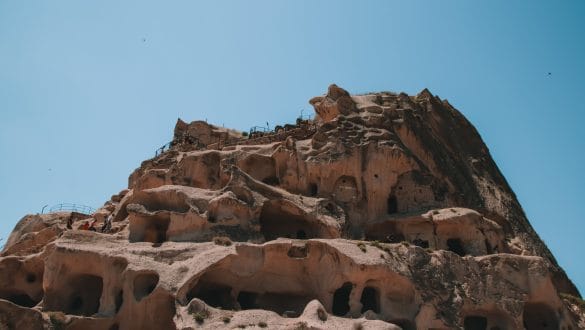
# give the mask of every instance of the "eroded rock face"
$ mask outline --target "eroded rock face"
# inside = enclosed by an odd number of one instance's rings
[[[177,122],[172,142],[130,175],[128,189],[116,194],[92,215],[65,213],[26,216],[17,225],[0,256],[0,325],[10,328],[127,329],[261,328],[282,329],[572,329],[585,327],[585,314],[579,308],[578,292],[531,227],[515,197],[472,125],[454,108],[425,89],[416,96],[386,92],[354,96],[333,84],[325,95],[311,99],[317,115],[314,121],[298,120],[296,125],[279,126],[276,131],[249,136],[202,122]],[[85,222],[95,222],[96,231],[79,230]]]

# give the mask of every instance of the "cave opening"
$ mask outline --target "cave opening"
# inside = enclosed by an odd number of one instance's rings
[[[261,232],[267,241],[276,239],[280,237],[296,238],[303,239],[314,238],[318,232],[318,228],[307,220],[305,216],[293,213],[278,202],[266,202],[262,208],[259,220],[261,228]]]
[[[464,320],[464,330],[486,330],[488,325],[487,318],[482,316],[466,316]]]
[[[123,303],[123,290],[119,290],[115,297],[115,311],[117,314],[120,310]]]
[[[314,298],[310,296],[296,293],[267,292],[262,294],[253,292],[243,291],[238,294],[237,300],[242,310],[257,309],[269,310],[281,315],[285,314],[289,317],[299,317],[308,303]]]
[[[159,276],[155,273],[145,273],[143,274],[139,274],[135,277],[134,282],[134,297],[138,302],[144,298],[152,293],[156,287],[159,281]]]
[[[309,186],[309,192],[310,196],[314,197],[317,196],[318,192],[318,188],[317,184],[313,183],[312,182]]]
[[[216,308],[219,308],[227,310],[231,310],[235,309],[235,301],[231,295],[232,288],[230,286],[219,284],[207,282],[200,282],[192,289],[187,293],[187,301],[191,301],[193,298],[197,298],[205,302],[206,304]]]
[[[275,176],[271,176],[262,180],[262,182],[268,185],[273,186],[277,186],[280,184],[280,180]]]
[[[414,240],[413,239],[412,243],[417,246],[423,248],[429,248],[429,241],[427,240],[423,240],[419,238],[418,238]]]
[[[27,294],[20,291],[11,291],[9,292],[0,292],[0,298],[5,299],[12,302],[12,303],[25,307],[31,308],[37,305],[40,300],[35,301]]]
[[[170,222],[170,218],[167,216],[157,216],[153,217],[138,217],[131,220],[130,227],[130,242],[149,242],[155,244],[161,244],[167,240],[167,235],[166,235]]]
[[[332,311],[334,315],[339,316],[343,316],[347,314],[350,310],[349,301],[350,295],[353,288],[353,284],[349,282],[346,282],[339,288],[334,292],[333,298],[333,302]]]
[[[103,288],[103,281],[101,277],[87,274],[75,276],[70,282],[69,280],[68,288],[70,292],[63,302],[63,313],[68,314],[91,316],[99,311],[100,304],[100,300]]]
[[[559,323],[556,315],[554,310],[546,304],[542,303],[526,303],[524,307],[523,313],[524,327],[527,329],[541,330],[550,329],[559,329]]]
[[[447,244],[448,250],[457,254],[460,256],[465,256],[466,254],[463,244],[461,240],[457,238],[451,238],[447,240]]]
[[[242,310],[254,309],[257,308],[256,302],[257,296],[257,294],[252,292],[245,291],[241,291],[238,295],[237,300]]]
[[[387,213],[390,214],[394,214],[398,212],[398,204],[396,196],[392,195],[390,195],[387,200]]]
[[[380,305],[379,307],[380,296],[379,291],[375,288],[367,286],[363,289],[360,301],[362,305],[361,313],[363,313],[370,310],[376,313],[380,313]]]
[[[299,239],[307,239],[307,235],[305,231],[301,229],[302,230],[298,230],[296,234],[296,238]]]

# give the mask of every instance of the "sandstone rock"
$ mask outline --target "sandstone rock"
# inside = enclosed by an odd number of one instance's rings
[[[114,195],[92,215],[61,213],[26,216],[17,224],[0,257],[0,328],[135,329],[204,329],[229,328],[310,329],[566,329],[585,328],[581,296],[530,225],[514,195],[473,126],[447,102],[424,90],[414,97],[388,92],[353,95],[333,84],[326,95],[310,99],[317,114],[316,121],[298,120],[296,125],[283,125],[276,131],[250,137],[200,121],[188,123],[178,120],[171,144],[130,174],[128,189]],[[85,221],[96,219],[99,228],[111,216],[114,221],[106,233],[76,230]],[[69,220],[79,221],[68,229]]]

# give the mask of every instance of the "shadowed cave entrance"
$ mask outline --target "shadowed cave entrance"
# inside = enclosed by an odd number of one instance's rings
[[[261,231],[266,240],[273,240],[282,237],[304,239],[317,237],[319,232],[318,228],[307,220],[305,216],[297,214],[296,210],[290,208],[280,202],[269,201],[265,203],[262,209],[259,220],[261,227]]]
[[[141,300],[152,293],[156,287],[159,281],[159,277],[158,274],[152,273],[148,273],[144,274],[138,274],[134,280],[134,296],[137,302]]]
[[[285,314],[289,317],[296,317],[302,314],[305,307],[310,301],[316,297],[298,292],[266,292],[240,291],[235,300],[232,294],[233,290],[231,286],[212,282],[207,280],[203,280],[187,293],[187,302],[196,297],[203,301],[208,305],[226,310],[237,310],[260,309],[273,311],[281,315]]]
[[[392,195],[388,197],[387,202],[387,213],[390,214],[394,214],[398,212],[398,204],[396,196]]]
[[[100,303],[103,287],[103,281],[101,277],[87,274],[83,274],[73,276],[68,279],[64,278],[61,287],[51,288],[50,292],[46,293],[45,306],[48,310],[57,310],[69,314],[87,316],[91,316],[99,311]]]
[[[167,237],[166,233],[168,229],[170,221],[170,217],[157,216],[153,217],[137,217],[131,220],[130,229],[130,242],[150,242],[156,244],[160,244],[166,241]]]
[[[285,314],[289,317],[297,317],[301,315],[305,307],[313,298],[309,296],[292,293],[258,293],[243,291],[238,294],[237,300],[242,310],[253,309],[261,309],[273,311],[281,315]]]
[[[487,323],[487,318],[480,316],[466,316],[464,320],[464,330],[486,330],[488,322]]]
[[[350,309],[349,302],[350,295],[353,287],[353,284],[349,282],[346,282],[339,288],[334,292],[333,298],[333,302],[332,311],[334,315],[339,316],[344,316],[348,313]]]
[[[14,290],[16,291],[0,291],[0,298],[5,299],[12,302],[12,303],[25,307],[31,308],[37,305],[40,300],[34,300],[27,294],[23,292]]]
[[[460,256],[465,256],[466,254],[463,244],[461,240],[456,238],[451,238],[447,240],[447,244],[448,250],[457,254]]]
[[[187,293],[187,301],[197,298],[203,301],[208,305],[217,308],[232,310],[236,309],[236,302],[231,295],[232,289],[230,286],[206,281],[200,281],[196,286]]]
[[[527,329],[536,330],[555,329],[559,329],[559,323],[556,315],[554,310],[547,305],[543,303],[526,303],[524,307],[523,313],[524,327]]]
[[[380,295],[377,289],[369,286],[363,289],[360,301],[362,305],[361,313],[363,313],[370,310],[376,313],[380,313]]]

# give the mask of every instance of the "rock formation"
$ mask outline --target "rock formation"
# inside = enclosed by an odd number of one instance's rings
[[[280,126],[270,132],[254,131],[247,134],[202,123],[177,121],[173,141],[129,175],[128,188],[113,197],[91,215],[64,212],[25,216],[16,226],[0,257],[0,329],[214,329],[218,328],[327,329],[585,329],[585,306],[579,293],[529,223],[512,190],[496,166],[475,128],[452,105],[425,90],[415,96],[385,92],[354,96],[333,84],[326,94],[309,100],[316,112],[315,120],[298,119],[296,124]],[[96,231],[79,230],[88,221],[97,222]],[[100,229],[111,218],[111,227]]]

